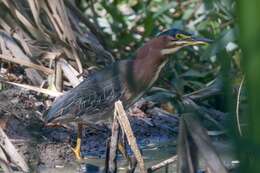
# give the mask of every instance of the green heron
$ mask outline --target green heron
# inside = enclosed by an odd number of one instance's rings
[[[172,54],[184,47],[195,45],[206,45],[210,40],[196,38],[186,32],[176,29],[170,29],[160,34],[146,43],[143,47],[138,50],[135,58],[126,60],[119,61],[101,70],[90,75],[81,83],[76,87],[72,89],[56,100],[49,111],[47,117],[47,123],[53,125],[64,124],[72,122],[78,123],[78,132],[76,146],[73,150],[77,159],[81,159],[80,154],[81,135],[82,125],[85,123],[95,123],[99,121],[105,121],[112,117],[113,113],[114,104],[117,100],[121,100],[125,108],[127,108],[137,101],[156,81],[162,68],[164,67],[168,60],[167,55]]]

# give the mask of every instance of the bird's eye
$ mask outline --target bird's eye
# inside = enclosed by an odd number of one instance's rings
[[[181,34],[176,34],[176,38],[179,39],[187,39],[192,37],[187,35]]]

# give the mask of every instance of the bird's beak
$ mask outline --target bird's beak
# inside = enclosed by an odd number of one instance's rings
[[[188,39],[186,44],[188,44],[185,46],[194,45],[203,45],[201,46],[206,45],[207,45],[212,42],[212,40],[205,38],[200,38],[190,37],[192,38]]]
[[[199,38],[192,37],[188,38],[179,40],[173,39],[172,42],[170,42],[167,48],[162,50],[161,52],[163,55],[175,53],[175,52],[184,47],[191,46],[200,46],[207,45],[212,42],[212,40],[205,38]]]

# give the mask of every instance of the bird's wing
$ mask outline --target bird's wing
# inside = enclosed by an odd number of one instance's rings
[[[101,115],[112,109],[115,101],[117,101],[123,95],[124,91],[123,87],[121,86],[119,74],[118,76],[111,76],[107,78],[104,74],[100,75],[95,75],[88,78],[76,87],[72,89],[67,93],[62,96],[55,101],[52,107],[49,111],[47,117],[47,121],[50,122],[54,120],[63,119],[72,119],[72,121],[77,117],[86,116],[90,118],[96,115]]]

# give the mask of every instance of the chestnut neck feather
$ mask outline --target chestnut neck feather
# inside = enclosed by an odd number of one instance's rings
[[[138,51],[136,58],[134,59],[133,66],[133,75],[135,80],[141,88],[139,89],[145,89],[151,87],[151,86],[157,79],[162,68],[165,64],[166,60],[162,54],[161,54],[159,49],[155,50],[150,47],[148,46],[150,45],[146,45]]]

